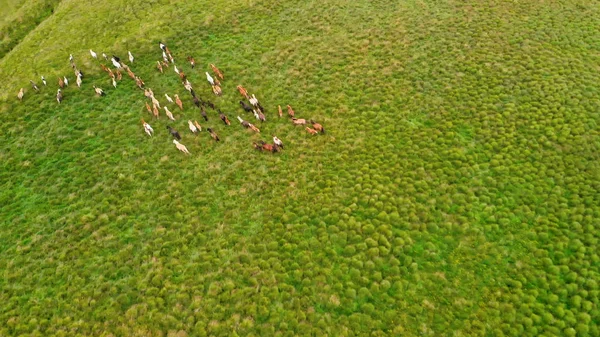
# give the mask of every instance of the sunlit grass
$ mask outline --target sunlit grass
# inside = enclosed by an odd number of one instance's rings
[[[600,9],[594,2],[421,1],[393,3],[379,1],[189,2],[88,2],[61,0],[54,12],[0,59],[0,288],[0,336],[268,336],[272,335],[387,336],[599,336],[598,233],[600,187],[598,122]],[[165,104],[164,93],[183,98],[185,111],[169,105],[178,121],[155,120],[145,111],[143,94],[125,74],[115,90],[87,49],[125,56],[130,49],[136,58],[131,67]],[[159,74],[154,63],[161,58],[158,41],[166,42],[201,97],[213,101],[233,122],[226,127],[211,109],[205,123],[171,67]],[[239,107],[238,83],[255,93],[268,111],[259,135],[242,128],[235,117],[256,121]],[[299,117],[318,120],[328,132],[314,137],[277,114],[277,106],[291,104]],[[223,97],[214,97],[204,77],[212,62],[224,71]],[[273,133],[285,142],[285,151],[274,154],[253,150],[252,141],[270,141]],[[223,142],[215,143],[205,131],[194,137],[187,128],[188,118],[216,130]],[[68,61],[70,52],[86,75],[81,89],[76,89]],[[165,125],[174,125],[192,155],[177,152]],[[57,76],[68,76],[71,83],[60,106],[55,102]],[[34,93],[27,81],[39,82],[43,74],[50,84]],[[142,131],[141,117],[155,127],[152,139]],[[96,98],[91,85],[101,86],[108,95]],[[193,54],[198,65],[193,71],[184,58]],[[15,98],[20,87],[27,90],[22,104]]]

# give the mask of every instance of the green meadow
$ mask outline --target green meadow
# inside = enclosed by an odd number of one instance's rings
[[[600,337],[600,2],[585,0],[508,1],[500,0],[345,1],[339,0],[138,1],[12,0],[0,2],[0,336],[454,336],[537,336]],[[162,109],[158,121],[146,111],[144,94],[125,73],[115,89],[100,66],[102,53],[119,55],[173,113],[177,121],[168,121]],[[201,98],[212,101],[232,122],[225,126],[210,108],[205,122],[171,66],[160,73],[155,62],[162,59],[159,40],[165,43]],[[264,124],[241,109],[236,85],[242,85],[266,107]],[[327,133],[312,136],[285,114],[288,103],[299,118],[313,119],[323,125]],[[212,62],[224,72],[222,97],[214,96],[204,74]],[[260,140],[271,142],[274,134],[286,144],[281,153],[258,152],[251,145]],[[188,130],[188,119],[214,129],[222,140],[215,143],[205,130],[195,136]],[[177,128],[191,155],[178,152],[165,126]],[[69,53],[84,74],[82,88],[76,88]],[[58,76],[70,79],[61,104],[57,103]],[[183,111],[166,101],[164,93],[182,97]],[[236,115],[257,125],[260,134],[242,128]],[[139,120],[144,119],[154,127],[154,137],[147,137]],[[107,92],[102,98],[94,95],[94,84]],[[185,59],[190,54],[197,60],[194,70]],[[20,87],[26,91],[22,103],[16,98]],[[40,92],[33,91],[29,79],[40,85]],[[89,48],[98,53],[98,61],[90,57]],[[285,110],[282,119],[277,114],[278,104]],[[136,57],[132,64],[127,59],[128,50]]]

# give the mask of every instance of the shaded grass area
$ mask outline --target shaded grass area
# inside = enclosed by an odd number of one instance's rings
[[[2,102],[1,166],[0,285],[0,331],[5,335],[248,335],[453,335],[484,336],[595,335],[598,331],[598,202],[598,82],[598,5],[585,2],[508,3],[503,1],[390,3],[375,1],[188,3],[168,2],[94,4],[94,16],[84,14],[90,4],[64,1],[52,17],[0,63],[0,75],[10,80],[0,85],[7,99]],[[187,107],[182,113],[171,107],[179,121],[174,123],[193,156],[185,157],[175,150],[165,129],[166,119],[151,122],[157,135],[149,139],[142,131],[139,118],[149,120],[141,93],[127,77],[114,90],[86,49],[123,55],[130,49],[137,58],[132,68],[161,99],[164,93],[179,93]],[[209,123],[202,122],[171,68],[161,75],[154,68],[160,40],[165,41],[201,96],[212,100],[233,120],[241,111],[235,86],[241,83],[261,99],[268,111],[261,135],[248,133],[235,123],[227,128],[209,110]],[[71,76],[67,60],[70,52],[87,75],[81,91],[70,86],[60,107],[54,102],[55,84],[34,95],[29,89],[21,105],[13,97],[29,78]],[[328,134],[314,138],[275,116],[277,105],[292,104],[299,116],[318,119]],[[213,98],[203,76],[209,63],[216,63],[225,73],[223,98]],[[253,151],[251,142],[275,133],[287,144],[284,152],[273,156]],[[186,120],[193,119],[216,129],[224,142],[214,144],[206,133],[194,136],[187,132]],[[195,56],[199,69],[193,70],[183,61],[188,53]],[[105,88],[107,97],[93,97],[92,84]],[[30,54],[32,67],[15,66]],[[66,40],[59,38],[75,28],[79,33]]]
[[[2,58],[16,46],[33,30],[48,17],[53,14],[54,10],[60,2],[60,0],[36,0],[34,1],[24,1],[20,4],[16,1],[4,1],[8,3],[0,3],[3,12],[1,16],[0,27],[0,59]]]

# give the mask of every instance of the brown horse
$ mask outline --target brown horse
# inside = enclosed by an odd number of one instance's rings
[[[136,84],[139,88],[143,90],[144,88],[145,83],[139,77],[135,76],[135,80]]]
[[[128,66],[126,69],[129,76],[131,78],[135,80],[136,76],[131,70]]]
[[[175,94],[175,101],[177,105],[180,109],[181,110],[183,110],[183,105],[181,100],[177,94]]]
[[[195,68],[195,61],[193,57],[192,56],[188,56],[187,59],[191,65],[192,69]]]
[[[279,147],[275,144],[268,144],[261,140],[257,143],[253,143],[254,148],[260,151],[268,151],[274,153],[279,152]]]
[[[210,66],[214,73],[222,80],[224,79],[224,77],[222,73],[214,64],[210,64]]]
[[[314,135],[318,134],[318,131],[313,129],[309,127],[304,128],[312,135]]]
[[[237,89],[240,93],[240,94],[246,98],[248,98],[248,93],[247,91],[243,86],[239,85],[238,84]]]
[[[325,131],[321,124],[317,123],[312,120],[310,120],[310,122],[315,130],[322,133],[323,134],[325,134]]]

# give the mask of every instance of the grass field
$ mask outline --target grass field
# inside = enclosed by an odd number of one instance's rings
[[[0,24],[0,336],[586,336],[600,336],[600,134],[600,3],[593,1],[564,0],[530,1],[338,1],[115,1],[7,1]],[[153,120],[144,108],[145,96],[125,74],[115,90],[89,49],[126,58],[130,49],[136,58],[131,67],[165,104],[164,93],[181,95],[184,112],[169,104],[178,121]],[[161,74],[154,68],[161,55],[157,42],[165,42],[201,97],[213,101],[233,122],[226,127],[211,109],[205,123],[171,67]],[[259,135],[242,128],[234,116],[254,119],[239,107],[238,83],[255,93],[268,112]],[[292,104],[298,117],[318,120],[326,128],[326,135],[312,136],[276,113],[278,105]],[[212,62],[224,72],[223,97],[213,96],[204,75]],[[270,139],[273,133],[283,140],[286,149],[276,154],[256,152],[251,142]],[[223,141],[215,144],[205,131],[194,137],[187,128],[188,118],[215,129]],[[177,152],[165,125],[174,125],[192,155]],[[57,77],[66,75],[71,83],[60,106],[56,102]],[[70,52],[86,77],[78,90],[68,59]],[[145,136],[139,119],[144,118],[154,127],[155,137]],[[30,79],[41,85],[41,74],[50,82],[36,94],[29,84]],[[92,85],[103,87],[106,97],[95,97]],[[196,57],[196,70],[184,61],[187,54]],[[22,103],[15,97],[22,86],[26,92]]]

